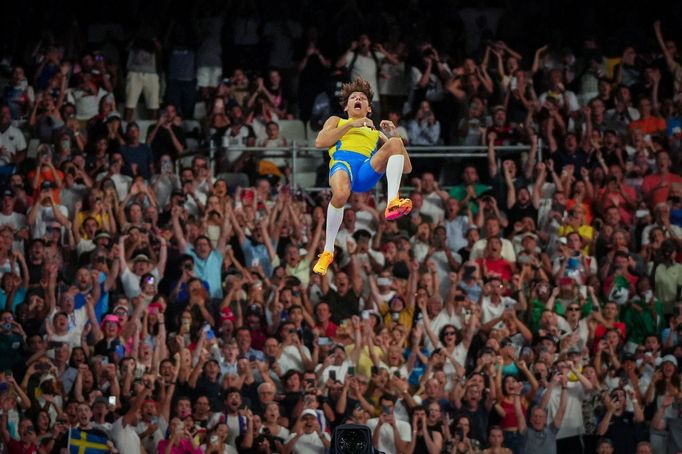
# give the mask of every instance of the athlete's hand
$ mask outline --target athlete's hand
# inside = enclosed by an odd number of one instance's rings
[[[373,124],[372,120],[366,117],[364,117],[355,120],[351,123],[352,127],[367,127],[374,128],[374,124]]]
[[[392,121],[386,120],[382,120],[380,123],[380,128],[384,131],[389,134],[391,134],[395,131],[396,127]]]

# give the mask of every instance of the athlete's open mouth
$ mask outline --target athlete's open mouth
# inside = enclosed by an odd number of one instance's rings
[[[361,102],[357,102],[354,104],[354,108],[356,109],[360,109],[362,107],[362,103]]]

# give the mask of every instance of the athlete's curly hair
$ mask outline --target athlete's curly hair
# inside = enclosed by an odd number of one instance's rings
[[[352,81],[353,82],[343,84],[341,91],[341,101],[342,107],[345,107],[351,94],[355,92],[360,92],[365,94],[370,104],[371,104],[373,97],[373,92],[371,86],[368,81],[360,77],[359,77]]]

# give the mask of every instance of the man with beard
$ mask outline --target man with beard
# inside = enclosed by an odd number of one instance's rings
[[[315,410],[311,409],[304,409],[294,427],[294,431],[290,435],[285,447],[286,452],[297,454],[313,454],[317,453],[322,454],[330,447],[330,439],[329,435],[321,430]]]

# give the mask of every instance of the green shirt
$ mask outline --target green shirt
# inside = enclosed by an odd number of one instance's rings
[[[532,332],[537,332],[540,327],[540,320],[545,309],[546,305],[537,298],[531,299],[531,323],[530,327]],[[574,301],[564,301],[559,298],[555,298],[554,311],[557,315],[565,316],[565,308],[569,303],[573,303]],[[581,318],[589,316],[593,310],[593,303],[590,297],[588,297],[581,308]],[[575,300],[576,305],[579,302]]]
[[[621,318],[626,326],[626,331],[629,341],[639,344],[643,343],[647,335],[659,335],[659,323],[664,319],[664,310],[663,305],[658,299],[654,299],[654,312],[653,314],[648,304],[644,302],[641,298],[637,296],[631,300],[629,304],[625,306],[621,312]]]
[[[449,195],[459,201],[461,201],[465,199],[467,195],[466,185],[459,185],[451,188]],[[479,183],[475,183],[474,186],[475,193],[477,197],[489,190],[493,187]],[[475,201],[469,201],[469,207],[474,215],[477,213],[479,209],[478,203]]]

